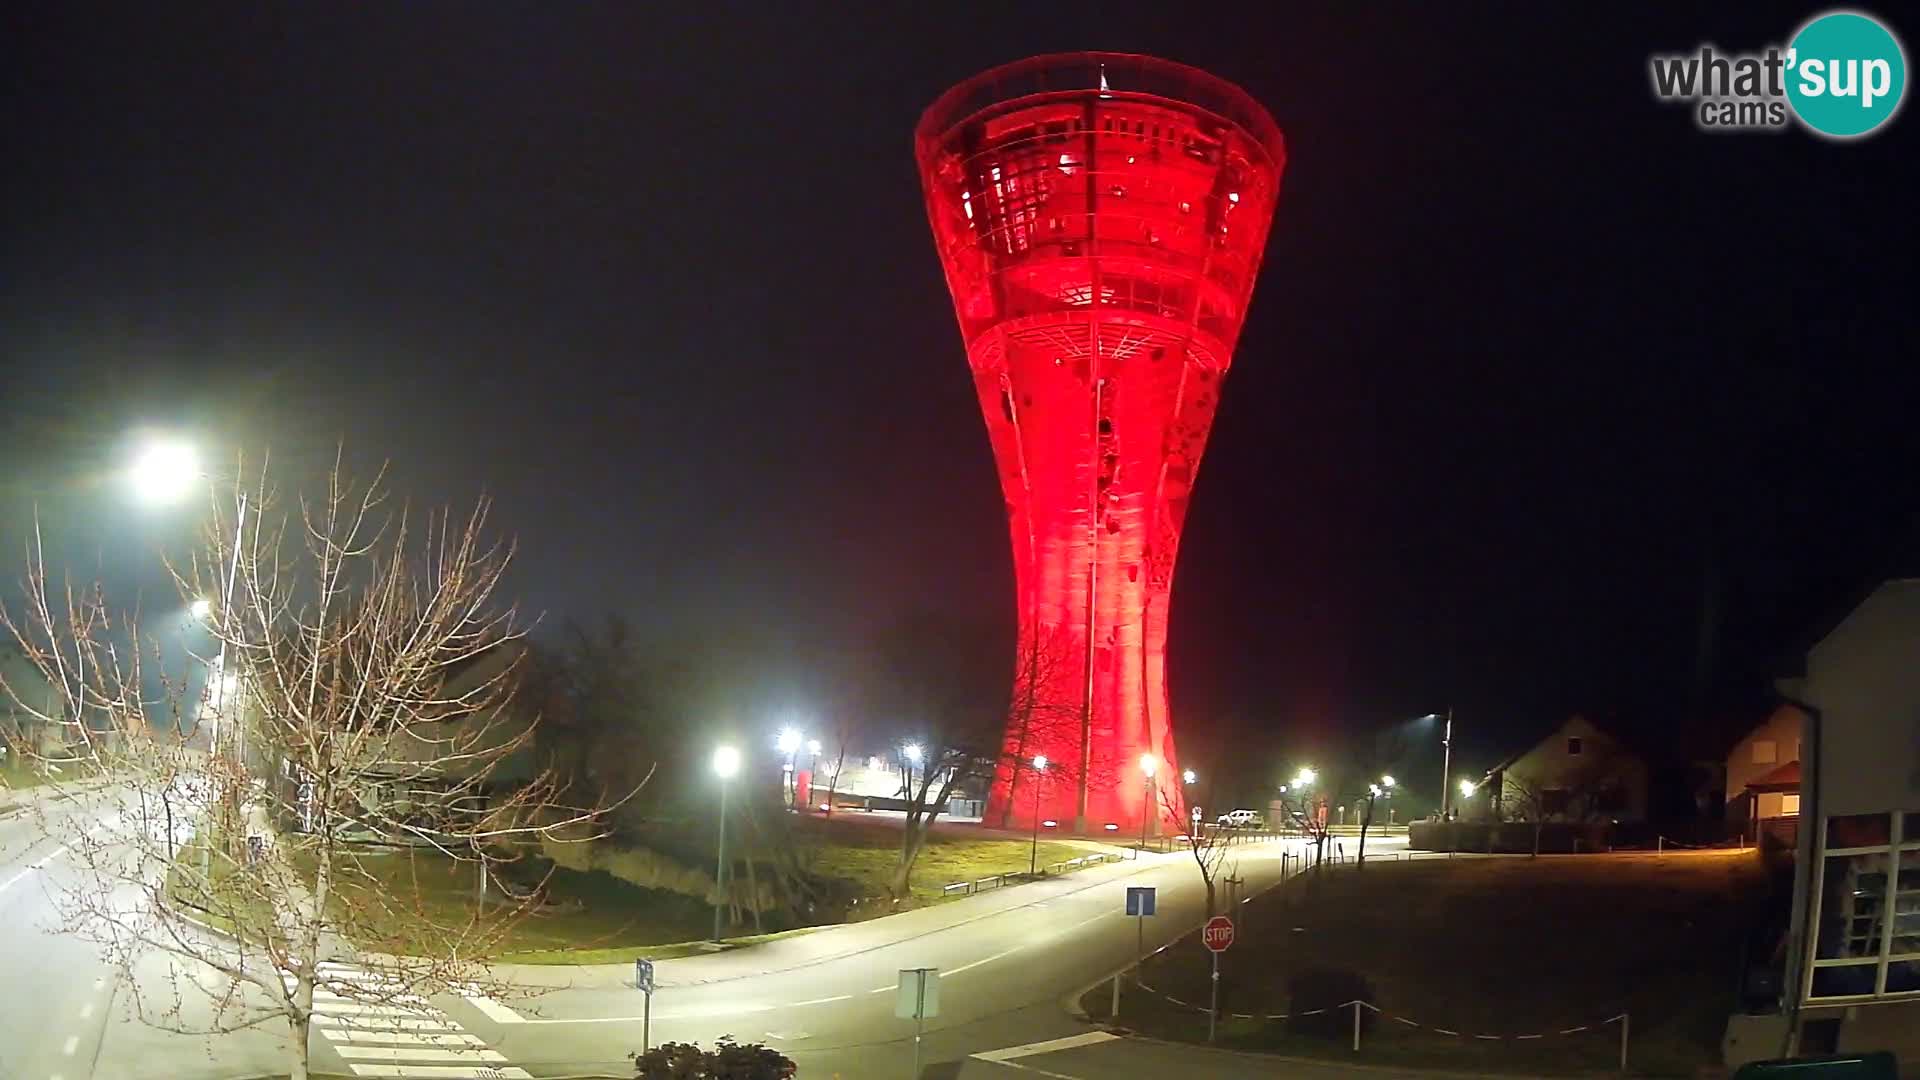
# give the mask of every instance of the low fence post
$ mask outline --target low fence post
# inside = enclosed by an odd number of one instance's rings
[[[1110,1008],[1110,1020],[1117,1020],[1119,1015],[1122,973],[1116,972],[1113,979]]]
[[[1352,1050],[1357,1053],[1360,1047],[1361,1027],[1361,1012],[1362,1004],[1358,999],[1351,1003],[1354,1009],[1352,1032]]]

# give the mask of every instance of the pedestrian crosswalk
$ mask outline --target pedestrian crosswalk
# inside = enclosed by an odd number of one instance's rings
[[[382,992],[393,980],[387,976],[325,961],[319,967],[323,981],[365,986],[368,992],[360,999],[319,986],[315,986],[313,1025],[354,1076],[398,1080],[531,1080],[528,1071],[506,1064],[506,1057],[419,996]],[[283,976],[290,990],[295,980],[289,973]]]

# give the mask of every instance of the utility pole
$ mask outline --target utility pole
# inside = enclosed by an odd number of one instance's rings
[[[1450,769],[1451,731],[1454,709],[1450,706],[1446,715],[1443,739],[1443,774],[1441,788],[1441,821],[1447,821],[1451,790]]]

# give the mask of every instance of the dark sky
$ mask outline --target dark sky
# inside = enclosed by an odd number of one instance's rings
[[[0,355],[4,355],[5,551],[36,502],[62,552],[129,578],[191,521],[137,514],[106,482],[132,428],[153,423],[312,464],[342,437],[357,456],[392,456],[404,489],[432,502],[491,492],[523,549],[515,586],[552,620],[620,610],[656,633],[767,655],[772,670],[917,605],[1011,620],[1011,567],[991,459],[920,200],[909,140],[919,111],[953,81],[1033,52],[1092,48],[1159,53],[1234,79],[1272,109],[1292,154],[1264,269],[1190,515],[1176,594],[1172,675],[1178,725],[1289,751],[1452,703],[1469,763],[1587,708],[1638,734],[1683,729],[1726,707],[1693,705],[1702,595],[1717,596],[1709,683],[1723,702],[1762,686],[1774,656],[1871,575],[1916,547],[1914,124],[1910,109],[1879,137],[1843,146],[1799,133],[1710,137],[1648,93],[1648,53],[1780,42],[1817,6],[1698,7],[1422,6],[919,5],[831,15],[821,6],[457,4],[35,6],[6,13]]]

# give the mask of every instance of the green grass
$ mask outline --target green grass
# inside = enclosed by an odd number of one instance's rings
[[[815,873],[845,880],[859,897],[884,898],[898,861],[902,830],[897,824],[845,814],[828,819],[808,816],[794,820],[794,829]],[[934,829],[916,860],[909,883],[912,907],[950,900],[942,891],[944,885],[1002,874],[1026,874],[1030,861],[1031,841],[969,835],[958,828]],[[1043,871],[1049,864],[1088,854],[1086,846],[1043,840],[1038,846],[1038,865]]]
[[[1418,1029],[1378,1016],[1369,1018],[1358,1055],[1350,1051],[1350,1012],[1320,1032],[1281,1021],[1226,1019],[1218,1029],[1217,1046],[1304,1056],[1330,1056],[1365,1064],[1448,1068],[1474,1072],[1570,1073],[1618,1068],[1618,1024],[1564,1037],[1557,1031],[1631,1014],[1630,1065],[1641,1075],[1688,1075],[1717,1060],[1724,1022],[1732,1010],[1742,937],[1758,914],[1765,887],[1760,865],[1751,854],[1700,852],[1665,856],[1609,855],[1370,864],[1360,873],[1344,867],[1297,879],[1241,909],[1239,937],[1221,963],[1221,1011],[1266,1016],[1347,1000],[1354,994],[1334,991],[1339,1001],[1308,1000],[1293,993],[1308,972],[1338,972],[1364,979],[1379,1009],[1426,1025]],[[1204,1041],[1206,1016],[1134,989],[1123,996],[1120,1023],[1157,1037]],[[1194,1004],[1207,1002],[1209,964],[1192,936],[1149,965],[1144,980],[1156,990]],[[1095,1016],[1104,1016],[1109,998],[1104,987],[1083,1002]],[[1472,1034],[1546,1034],[1539,1040],[1478,1040]],[[1434,1025],[1464,1033],[1459,1038],[1434,1034]]]
[[[207,858],[207,888],[203,894],[197,885],[204,846],[209,842],[204,834],[198,833],[178,848],[166,884],[168,898],[174,906],[192,918],[227,934],[258,939],[263,929],[273,924],[273,905],[263,897],[243,886],[230,861],[216,856]]]
[[[709,952],[712,911],[700,898],[638,887],[605,873],[560,869],[546,878],[548,903],[510,922],[492,951],[499,961],[534,964],[630,963],[634,958],[667,959]],[[886,903],[886,890],[897,862],[901,832],[898,824],[838,815],[831,819],[792,817],[790,840],[810,873],[833,880],[836,893],[863,901],[848,908],[848,921],[956,898],[941,892],[946,883],[1028,871],[1029,841],[972,835],[960,830],[935,830],[916,861],[907,903]],[[354,869],[341,877],[331,904],[338,922],[358,926],[361,944],[377,948],[431,947],[431,925],[461,926],[473,917],[478,894],[477,867],[428,850],[373,851],[357,848],[340,864]],[[197,919],[233,934],[235,921],[214,910],[195,910],[176,873],[169,881],[170,894]],[[1037,849],[1040,867],[1088,853],[1088,845],[1045,841]],[[805,925],[772,933],[729,935],[728,948],[750,945],[825,928]],[[312,881],[312,857],[290,847],[288,851],[302,877]],[[265,913],[241,907],[239,923],[264,926]],[[377,904],[354,898],[353,893],[401,907],[392,917],[379,914]],[[198,837],[181,850],[180,860],[197,860]],[[502,899],[501,883],[493,881],[488,890],[495,903]],[[343,917],[348,904],[361,914],[350,920]],[[299,838],[288,835],[282,845],[296,844]],[[822,910],[830,918],[840,909]]]

